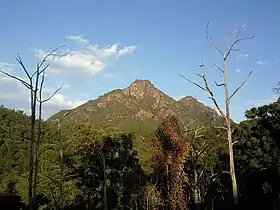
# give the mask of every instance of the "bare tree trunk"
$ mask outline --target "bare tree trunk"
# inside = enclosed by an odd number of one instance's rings
[[[193,195],[194,203],[197,204],[195,205],[200,204],[202,203],[201,194],[200,190],[198,186],[198,177],[196,167],[194,170],[194,186],[195,184],[194,193],[194,197]]]
[[[238,203],[238,193],[236,177],[235,172],[234,154],[233,150],[232,133],[231,125],[230,110],[230,101],[228,89],[227,70],[227,62],[226,64],[227,58],[225,53],[224,58],[223,66],[224,78],[224,82],[225,96],[226,102],[225,100],[226,108],[226,118],[227,132],[228,146],[229,150],[230,168],[230,173],[232,185],[233,196],[234,204],[237,205]]]
[[[19,77],[10,74],[0,69],[0,72],[11,78],[16,80],[22,83],[30,92],[30,103],[31,113],[30,120],[31,118],[30,129],[30,150],[29,165],[28,188],[28,205],[30,210],[36,209],[36,199],[37,179],[38,169],[39,155],[39,151],[41,132],[41,118],[42,104],[48,101],[60,90],[62,86],[55,91],[48,99],[42,100],[41,96],[44,80],[45,71],[49,67],[51,63],[59,54],[58,50],[65,46],[62,46],[55,49],[46,55],[40,63],[37,63],[37,67],[36,71],[32,74],[28,72],[18,53],[16,60],[20,65],[28,79],[28,83]],[[36,115],[37,100],[40,104],[39,111],[39,116],[38,133],[37,140],[35,140]],[[39,79],[43,72],[43,76],[41,81],[40,94],[40,99],[37,98]],[[33,79],[35,75],[35,86],[33,86]],[[35,172],[34,169],[34,161],[35,163]],[[34,152],[34,148],[35,147],[35,155]],[[34,159],[34,154],[35,156],[35,162]],[[36,142],[36,148],[35,144]]]
[[[35,209],[36,209],[36,189],[37,177],[34,176],[34,146],[35,142],[36,144],[35,136],[36,116],[37,95],[39,78],[39,69],[37,69],[35,83],[35,87],[30,89],[32,95],[31,100],[31,113],[32,111],[31,118],[31,145],[30,156],[30,160],[29,164],[30,164],[29,184],[29,199],[30,210]],[[35,150],[35,154],[37,149],[37,147]],[[33,178],[33,176],[34,177],[34,181]]]
[[[30,141],[30,151],[29,168],[28,187],[28,199],[29,209],[32,210],[33,210],[33,175],[34,167],[33,169],[34,163],[34,145],[35,133],[34,135],[35,129],[36,110],[35,108],[36,102],[34,105],[33,100],[33,93],[31,89],[31,116]]]
[[[237,183],[236,179],[235,170],[234,155],[233,150],[232,137],[229,132],[231,132],[232,131],[228,131],[229,147],[229,151],[230,167],[230,172],[232,184],[233,195],[234,203],[236,206],[238,203],[238,190]]]
[[[42,90],[44,81],[44,77],[45,73],[43,71],[43,76],[41,81],[39,93],[39,112],[38,123],[38,127],[37,138],[35,144],[36,145],[35,150],[35,162],[34,179],[33,190],[34,204],[32,205],[36,205],[37,184],[38,174],[39,156],[39,151],[41,136],[41,130],[42,112]],[[40,75],[39,72],[39,68],[37,68],[36,79],[36,87],[34,95],[34,105],[37,101],[37,88]],[[34,209],[36,209],[36,206],[34,206]]]
[[[232,51],[236,50],[234,46],[240,42],[247,39],[253,39],[255,36],[241,38],[239,37],[242,26],[237,30],[235,30],[236,36],[235,41],[231,44],[229,48],[225,51],[220,49],[209,39],[208,32],[208,28],[209,22],[206,28],[206,32],[205,37],[210,44],[223,56],[223,69],[216,65],[215,66],[222,74],[224,79],[222,84],[219,84],[215,81],[216,86],[220,87],[224,87],[225,95],[225,113],[221,108],[216,99],[213,92],[209,86],[208,81],[206,77],[205,68],[203,63],[199,65],[204,71],[202,75],[197,74],[202,78],[204,85],[200,85],[197,83],[192,81],[185,77],[180,75],[189,82],[193,84],[209,94],[212,101],[217,109],[219,114],[225,119],[226,123],[226,127],[221,127],[227,130],[227,135],[230,165],[230,172],[231,180],[234,205],[238,205],[238,190],[235,172],[234,154],[233,150],[232,133],[231,125],[230,110],[229,108],[231,100],[234,96],[243,86],[246,83],[252,72],[250,71],[247,78],[235,89],[231,95],[229,95],[228,87],[227,68],[227,60]]]

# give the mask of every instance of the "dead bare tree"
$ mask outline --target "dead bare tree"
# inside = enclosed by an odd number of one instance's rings
[[[30,106],[31,112],[30,121],[31,119],[30,128],[30,136],[28,140],[30,141],[30,151],[29,164],[28,187],[28,201],[29,209],[32,210],[36,208],[36,197],[37,181],[39,158],[39,150],[42,131],[41,123],[42,119],[42,104],[52,99],[55,94],[62,88],[62,86],[55,91],[51,96],[46,99],[42,100],[42,93],[46,70],[48,69],[52,62],[57,56],[61,56],[61,49],[65,46],[61,46],[56,48],[49,53],[44,56],[41,62],[37,62],[37,64],[35,72],[31,74],[27,69],[20,56],[19,52],[15,58],[17,62],[21,67],[27,77],[27,81],[26,81],[18,76],[13,75],[4,70],[0,69],[0,72],[7,76],[20,82],[29,90],[30,98]],[[38,111],[38,125],[36,130],[36,128],[36,111]],[[37,102],[39,103],[39,108],[37,103]],[[35,155],[35,160],[33,159]],[[35,165],[35,170],[33,169]]]
[[[207,128],[200,123],[193,120],[186,124],[184,123],[184,134],[188,140],[190,149],[188,160],[189,167],[191,167],[189,180],[188,185],[193,201],[194,209],[200,209],[201,205],[204,201],[204,198],[211,186],[212,182],[217,182],[216,178],[219,173],[214,173],[214,169],[212,164],[208,162],[210,157],[211,160],[215,156],[214,154],[220,150],[224,146],[216,141],[218,137],[224,139],[226,138],[216,132],[220,130],[217,128]]]
[[[230,164],[230,172],[232,187],[234,203],[235,205],[238,204],[238,190],[235,172],[235,168],[233,146],[234,142],[232,142],[232,132],[230,110],[230,104],[231,100],[235,95],[244,85],[246,83],[252,72],[250,71],[246,79],[234,90],[232,94],[229,94],[228,85],[228,80],[227,61],[230,54],[234,51],[239,50],[235,48],[237,44],[245,40],[252,39],[256,36],[253,36],[240,38],[240,32],[243,26],[235,30],[231,33],[236,33],[236,38],[225,50],[221,49],[215,44],[210,40],[208,33],[209,23],[207,23],[205,37],[209,44],[220,53],[223,57],[223,66],[222,68],[215,64],[214,66],[220,71],[223,76],[223,82],[219,85],[215,80],[214,82],[217,87],[224,87],[225,105],[225,113],[221,107],[218,103],[214,93],[209,86],[209,84],[206,76],[205,67],[203,62],[198,66],[203,70],[203,74],[196,74],[203,80],[203,86],[189,79],[182,75],[181,76],[186,80],[209,94],[209,98],[211,99],[219,113],[225,120],[226,124],[224,128],[227,132],[228,147]]]
[[[198,205],[202,203],[203,198],[201,194],[202,193],[200,188],[198,185],[200,177],[202,177],[204,170],[201,170],[200,175],[197,168],[199,167],[198,166],[199,159],[207,149],[209,147],[209,143],[206,141],[202,143],[204,144],[200,147],[202,148],[197,148],[197,142],[195,141],[199,140],[204,137],[204,127],[203,127],[199,125],[198,126],[194,126],[191,129],[187,127],[185,127],[185,132],[186,136],[190,136],[188,134],[190,131],[192,134],[192,139],[190,142],[190,151],[191,161],[193,168],[193,181],[192,186],[193,186],[191,190],[192,195],[194,204]]]

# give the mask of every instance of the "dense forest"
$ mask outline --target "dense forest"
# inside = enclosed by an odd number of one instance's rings
[[[71,130],[61,129],[59,124],[47,121],[42,122],[42,130],[36,201],[36,208],[41,209],[195,209],[233,209],[233,202],[229,168],[226,134],[223,130],[214,127],[208,128],[198,125],[194,125],[189,129],[182,127],[175,116],[167,116],[160,124],[151,136],[152,146],[151,171],[147,172],[141,167],[136,150],[133,146],[134,134],[110,130],[96,129],[89,124],[78,124]],[[251,109],[246,112],[246,120],[233,125],[234,155],[239,196],[238,209],[279,209],[280,181],[279,137],[280,133],[280,100],[273,103]],[[1,209],[26,209],[28,204],[28,190],[30,118],[21,111],[8,109],[2,106],[0,110],[0,143]]]

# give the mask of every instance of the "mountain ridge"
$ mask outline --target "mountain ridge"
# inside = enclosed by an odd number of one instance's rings
[[[62,118],[66,113],[68,113],[65,119],[61,122],[62,126],[64,125],[68,127],[76,124],[85,123],[89,123],[95,128],[113,128],[121,131],[134,133],[136,137],[134,144],[139,153],[141,161],[148,162],[150,158],[151,135],[164,118],[169,115],[173,115],[178,118],[181,125],[189,122],[202,124],[207,127],[214,126],[216,123],[220,125],[223,121],[222,119],[215,110],[208,107],[191,96],[187,96],[179,100],[176,100],[169,96],[159,89],[155,87],[153,83],[148,80],[143,80],[137,79],[126,88],[113,90],[100,96],[96,99],[90,100],[84,104],[71,110],[64,110],[55,114],[48,119],[50,121]]]
[[[154,94],[150,94],[151,97],[152,96],[156,98],[157,98],[157,102],[155,105],[159,103],[160,97],[161,96],[168,98],[174,101],[178,102],[186,107],[187,106],[205,108],[212,111],[218,115],[218,113],[213,109],[208,106],[207,106],[200,102],[195,98],[191,96],[186,96],[182,98],[177,100],[170,96],[164,93],[164,92],[157,88],[155,86],[152,82],[146,79],[136,79],[135,81],[131,83],[128,87],[120,89],[115,89],[111,91],[107,92],[102,95],[101,95],[95,99],[88,100],[87,102],[73,109],[68,109],[62,110],[49,117],[48,120],[53,120],[51,119],[57,118],[55,116],[62,112],[66,112],[72,110],[78,109],[80,107],[84,106],[85,104],[94,102],[99,100],[103,100],[104,102],[104,98],[108,99],[113,96],[117,98],[120,97],[123,92],[125,96],[131,96],[137,98],[138,100],[142,98],[144,101],[145,93],[148,95],[147,92],[150,93],[152,89]],[[103,107],[102,103],[99,103],[99,108]]]

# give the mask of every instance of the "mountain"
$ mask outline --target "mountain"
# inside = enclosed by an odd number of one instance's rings
[[[114,90],[105,94],[94,100],[91,100],[84,104],[72,110],[63,110],[50,117],[49,120],[61,119],[66,113],[69,113],[62,122],[62,124],[73,125],[79,123],[89,123],[98,128],[103,127],[116,128],[116,129],[128,132],[134,132],[136,136],[136,139],[134,143],[136,148],[140,153],[140,159],[145,162],[149,160],[150,156],[149,150],[151,141],[151,135],[156,128],[165,116],[170,115],[175,115],[179,119],[181,123],[194,122],[209,126],[213,124],[218,124],[223,121],[216,111],[204,105],[196,100],[195,98],[188,96],[178,101],[167,95],[157,88],[148,80],[136,80],[128,88]]]
[[[195,98],[194,98],[191,96],[187,96],[177,101],[180,103],[184,106],[187,112],[188,113],[193,117],[191,118],[197,119],[199,123],[205,124],[206,122],[206,125],[218,124],[222,123],[223,120],[221,119],[220,115],[218,115],[217,111],[207,106],[200,102]]]

